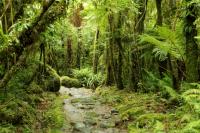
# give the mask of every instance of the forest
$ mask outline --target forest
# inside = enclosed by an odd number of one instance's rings
[[[200,0],[0,0],[0,133],[200,133],[200,15]]]

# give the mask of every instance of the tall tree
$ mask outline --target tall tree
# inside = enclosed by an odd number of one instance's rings
[[[163,25],[163,21],[162,6],[162,0],[156,0],[157,17],[156,24],[158,26],[162,26]],[[163,60],[165,61],[159,61],[159,68],[160,76],[163,77],[165,72],[167,71],[167,59]]]
[[[131,79],[132,83],[131,84],[131,88],[134,88],[136,92],[137,91],[139,86],[138,85],[140,82],[142,78],[141,64],[140,55],[141,57],[141,52],[142,51],[138,50],[138,36],[142,34],[144,31],[144,22],[146,14],[147,6],[147,4],[148,0],[141,0],[137,1],[137,4],[139,4],[139,12],[136,17],[135,23],[135,27],[134,32],[135,32],[134,39],[135,40],[133,48],[131,54]]]
[[[77,32],[78,38],[76,53],[76,66],[79,70],[81,66],[81,44],[82,46],[81,37],[82,39],[81,34],[82,18],[80,14],[81,12],[84,8],[82,3],[78,4],[78,7],[74,9],[76,10],[73,11],[73,15],[71,17],[71,22],[76,28],[77,26]]]
[[[118,57],[117,61],[118,59],[117,66],[117,78],[116,76],[117,80],[117,85],[118,89],[122,89],[124,88],[122,74],[123,68],[122,70],[123,66],[122,68],[123,64],[123,63],[122,59],[123,61],[122,54],[123,50],[121,49],[123,49],[122,45],[121,32],[122,28],[121,30],[122,26],[122,16],[121,12],[119,12],[118,19],[118,24],[116,30],[117,30],[116,34],[117,33],[115,41],[117,45],[118,49]]]
[[[195,22],[197,18],[197,7],[196,9],[197,4],[195,3],[190,4],[190,2],[193,0],[186,0],[186,1],[188,5],[186,11],[185,21],[184,30],[185,39],[186,51],[186,77],[188,82],[194,82],[198,81],[199,76],[198,73],[198,46],[197,42],[195,38],[196,35],[197,37],[197,30]]]
[[[97,46],[99,35],[100,33],[98,32],[100,32],[98,28],[97,29],[95,35],[94,42],[93,47],[94,45],[93,56],[93,73],[96,74],[97,74],[98,68],[98,61],[97,50]]]

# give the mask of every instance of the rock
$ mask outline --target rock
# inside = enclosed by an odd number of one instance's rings
[[[108,119],[111,118],[111,115],[109,114],[105,114],[101,117],[104,119]]]
[[[107,120],[105,121],[101,121],[100,124],[100,128],[110,128],[115,127],[115,122],[111,120]]]
[[[109,128],[104,131],[107,133],[122,133],[118,130],[120,129],[114,128]]]
[[[79,98],[75,98],[71,100],[71,102],[72,104],[80,102],[82,100]]]
[[[119,116],[118,115],[114,115],[112,118],[114,122],[115,120],[115,125],[120,125],[121,121],[122,122]]]
[[[80,123],[75,123],[74,126],[74,130],[79,131],[81,131],[85,129],[86,127],[84,123],[78,122]]]
[[[104,133],[106,132],[102,129],[94,129],[93,128],[92,133]]]
[[[58,92],[60,88],[61,84],[60,83],[60,78],[56,71],[52,68],[49,66],[47,66],[46,71],[46,73],[45,78],[43,82],[44,82],[44,86],[45,90],[53,92]]]
[[[78,79],[71,78],[67,76],[63,76],[62,78],[61,76],[61,85],[66,87],[70,88],[74,87],[79,88],[81,87],[81,85]]]
[[[93,109],[94,107],[95,106],[90,106],[82,105],[78,108],[83,109]]]
[[[97,124],[97,118],[86,118],[84,122],[84,124],[91,126],[92,125],[93,126]]]
[[[119,111],[115,109],[112,109],[111,112],[112,115],[118,115],[119,113]]]

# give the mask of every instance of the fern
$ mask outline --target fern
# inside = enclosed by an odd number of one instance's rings
[[[200,90],[198,89],[190,89],[186,91],[182,94],[182,96],[183,98],[187,104],[188,104],[193,108],[196,113],[200,114]]]
[[[157,34],[157,36],[153,35],[149,35],[147,34],[141,35],[140,39],[141,43],[147,42],[148,43],[154,46],[153,54],[154,52],[155,54],[155,56],[160,56],[159,59],[161,60],[165,60],[163,59],[167,58],[167,54],[169,54],[173,57],[177,59],[183,60],[184,58],[184,56],[185,50],[176,34],[176,32],[171,31],[169,28],[165,27],[158,27],[155,31]]]
[[[7,35],[4,34],[1,28],[0,29],[0,47],[1,47],[6,44],[8,43],[8,39]]]
[[[196,120],[198,121],[193,121],[186,125],[186,126],[183,130],[182,132],[185,133],[199,133],[200,131],[200,120]]]

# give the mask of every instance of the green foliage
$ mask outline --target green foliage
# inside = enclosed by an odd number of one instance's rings
[[[131,91],[125,90],[118,90],[114,87],[107,87],[103,88],[98,88],[97,87],[96,92],[102,99],[102,101],[115,107],[119,112],[119,114],[123,122],[129,121],[128,128],[128,132],[132,133],[136,133],[151,132],[163,131],[163,126],[159,127],[159,126],[164,124],[166,120],[171,119],[171,116],[162,112],[165,112],[165,108],[164,106],[165,102],[161,102],[159,97],[157,95],[149,93],[150,94],[136,93],[132,93]],[[115,101],[120,98],[120,101]]]
[[[31,125],[35,119],[33,116],[34,116],[36,112],[34,108],[33,108],[26,102],[19,99],[13,99],[6,105],[4,106],[6,107],[1,108],[0,111],[1,122],[4,121],[2,122],[7,122],[11,123],[15,125],[16,124],[26,124]]]
[[[49,130],[54,129],[58,129],[62,128],[63,125],[65,120],[64,113],[62,109],[62,100],[64,99],[54,96],[56,95],[49,95],[49,98],[50,96],[53,100],[54,99],[49,106],[47,111],[44,112],[44,116],[43,121],[44,127],[42,128],[45,128]]]
[[[83,86],[91,88],[95,88],[100,85],[102,85],[102,84],[104,81],[104,77],[101,73],[95,74],[93,74],[92,70],[88,68],[84,68],[86,69],[77,70],[73,70],[73,76],[78,79],[79,79],[79,80]]]
[[[193,121],[186,125],[188,126],[184,127],[185,128],[181,131],[184,133],[199,133],[200,131],[200,120],[196,120],[198,121]]]
[[[69,88],[73,87],[78,88],[82,87],[81,86],[81,85],[78,79],[71,78],[67,76],[63,76],[62,78],[61,76],[61,85]]]
[[[0,124],[0,132],[3,133],[11,133],[17,129],[11,124]]]
[[[30,87],[26,88],[26,92],[29,94],[42,94],[43,92],[43,90],[37,83],[33,81],[29,86]]]
[[[7,35],[4,34],[1,28],[0,29],[0,48],[1,50],[2,46],[8,43],[8,39]]]
[[[166,59],[168,54],[169,54],[173,57],[180,60],[184,60],[185,59],[184,55],[185,51],[185,49],[182,44],[178,35],[180,35],[179,34],[173,31],[166,27],[159,27],[155,29],[156,35],[146,34],[141,35],[140,40],[141,38],[141,43],[148,42],[146,43],[150,43],[149,44],[154,46],[153,53],[155,53],[155,56],[160,58],[158,59],[161,60],[161,61]]]
[[[0,79],[1,79],[5,72],[3,65],[0,65]]]
[[[185,91],[182,95],[183,98],[188,105],[192,108],[194,112],[200,114],[200,90],[198,89],[189,89]]]
[[[55,70],[48,65],[47,64],[45,76],[42,80],[42,84],[45,90],[53,92],[58,92],[60,88],[61,83],[60,82],[60,77]]]
[[[13,76],[9,82],[8,83],[7,88],[12,91],[20,89],[25,89],[27,87],[34,77],[36,72],[36,67],[34,66],[29,66],[25,68],[21,67],[21,69],[20,67],[18,71],[15,76],[14,74]]]

